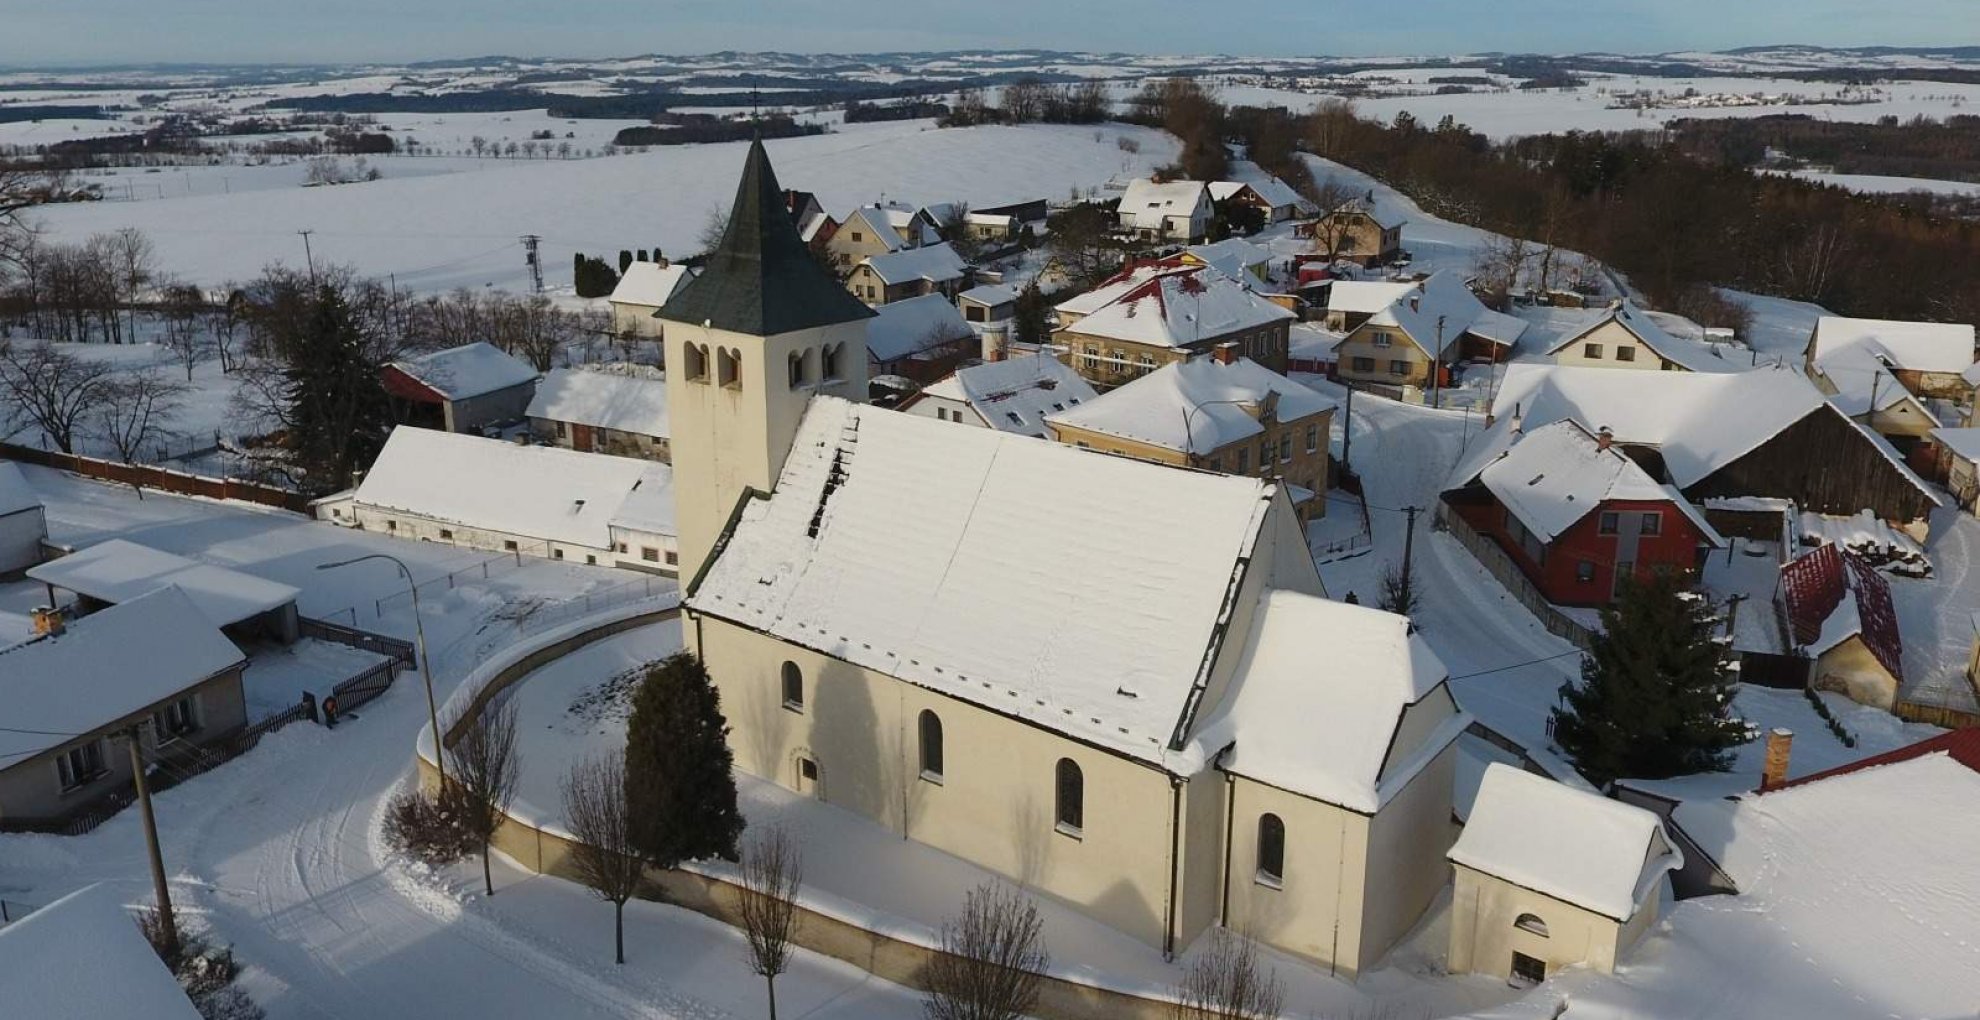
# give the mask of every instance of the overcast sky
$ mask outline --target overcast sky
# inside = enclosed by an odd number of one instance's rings
[[[145,62],[308,62],[397,61],[494,54],[579,57],[766,49],[835,52],[1020,47],[1161,53],[1224,53],[1250,55],[1432,55],[1496,50],[1515,52],[1650,52],[1795,42],[1834,46],[1980,44],[1980,0],[1347,0],[811,0],[0,0],[0,66]]]

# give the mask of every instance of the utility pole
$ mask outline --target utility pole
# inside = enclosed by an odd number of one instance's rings
[[[1352,418],[1352,400],[1355,389],[1352,383],[1347,383],[1345,407],[1343,422],[1343,452],[1342,463],[1347,474],[1353,475],[1351,460]]]
[[[1437,348],[1431,359],[1431,371],[1433,386],[1433,395],[1432,404],[1433,408],[1440,408],[1441,380],[1443,365],[1444,335],[1446,316],[1439,315],[1436,322]]]
[[[1415,520],[1421,508],[1411,506],[1404,509],[1407,520],[1404,557],[1401,577],[1402,593],[1401,604],[1406,607],[1413,601],[1413,541]]]
[[[541,239],[539,235],[529,234],[522,236],[521,241],[526,251],[526,262],[530,271],[535,292],[540,294],[543,290],[543,280],[539,254],[539,244]]]
[[[310,236],[315,232],[312,228],[296,231],[303,239],[305,246],[307,266],[313,284],[315,280],[315,273],[313,261],[313,253],[310,242]]]
[[[144,830],[161,932],[166,944],[163,948],[169,953],[176,954],[180,942],[163,865],[152,802],[141,752],[141,724],[133,726],[125,732],[132,769],[135,789],[141,808],[141,819]]]

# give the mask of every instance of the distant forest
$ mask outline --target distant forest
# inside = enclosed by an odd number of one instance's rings
[[[1733,165],[1759,165],[1768,147],[1783,151],[1796,160],[1831,166],[1839,173],[1920,177],[1980,183],[1980,115],[1959,115],[1940,121],[1922,118],[1902,122],[1890,116],[1873,123],[1836,122],[1803,115],[1776,115],[1756,118],[1684,119],[1667,126],[1674,145],[1685,154]]]

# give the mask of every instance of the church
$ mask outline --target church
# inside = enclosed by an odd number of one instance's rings
[[[737,767],[1008,878],[1175,956],[1219,923],[1349,978],[1372,966],[1413,927],[1447,882],[1457,737],[1470,721],[1453,700],[1443,666],[1404,618],[1327,599],[1286,488],[1272,481],[1163,466],[866,406],[866,308],[813,259],[792,222],[763,144],[752,145],[723,239],[705,267],[662,308],[686,639],[719,686]]]

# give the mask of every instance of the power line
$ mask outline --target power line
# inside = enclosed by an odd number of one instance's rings
[[[1491,669],[1447,677],[1448,680],[1462,680],[1521,668],[1571,656],[1579,656],[1587,654],[1581,649],[1577,648],[1568,651]]]

